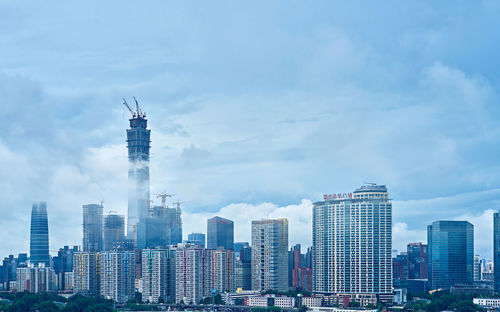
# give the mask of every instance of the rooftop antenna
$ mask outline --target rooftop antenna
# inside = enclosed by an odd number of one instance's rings
[[[137,117],[136,116],[136,113],[132,110],[124,98],[123,99],[124,102],[123,103],[127,108],[130,112],[133,118]]]

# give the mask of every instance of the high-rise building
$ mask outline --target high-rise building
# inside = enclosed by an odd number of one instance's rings
[[[237,258],[235,262],[235,284],[237,289],[240,288],[243,290],[251,290],[251,246],[243,246],[239,251]]]
[[[301,253],[301,244],[296,244],[290,249],[289,254],[289,287],[295,289],[299,289],[307,291],[312,291],[312,268],[305,266],[305,255]]]
[[[5,290],[15,290],[15,283],[17,279],[16,274],[17,268],[24,267],[28,267],[28,259],[26,253],[20,253],[16,259],[14,255],[10,255],[4,258],[2,262],[2,266],[0,266],[0,289]]]
[[[101,278],[100,269],[100,253],[94,252],[75,252],[73,259],[73,272],[74,282],[73,289],[74,293],[78,293],[90,296],[96,296],[100,294],[100,276]]]
[[[146,249],[142,250],[142,298],[143,302],[158,303],[164,302],[169,303],[175,302],[175,250],[173,247],[168,249]]]
[[[476,254],[473,259],[473,280],[476,281],[481,281],[482,279],[482,263],[480,255]]]
[[[46,203],[44,202],[34,202],[32,208],[31,220],[30,239],[30,261],[37,267],[39,263],[43,263],[47,268],[50,264],[49,245],[48,223]]]
[[[419,242],[417,243],[411,243],[407,245],[407,258],[408,262],[407,266],[408,270],[407,279],[428,279],[428,246]]]
[[[250,247],[250,246],[249,242],[235,242],[233,246],[235,247],[233,248],[237,257],[238,257],[240,250],[244,248],[245,247]]]
[[[83,251],[87,251],[98,252],[103,250],[103,206],[99,204],[90,204],[86,205],[83,205]]]
[[[474,233],[473,225],[466,221],[437,221],[427,226],[429,263],[428,274],[429,286],[431,290],[440,288],[444,289],[448,289],[456,284],[473,284],[473,278]]]
[[[69,277],[67,273],[71,273],[71,277],[72,279],[73,265],[73,261],[74,253],[79,251],[78,246],[73,246],[71,249],[69,246],[65,246],[59,249],[57,256],[53,258],[53,266],[58,282],[58,290],[72,290],[73,286],[73,283],[67,283]]]
[[[147,218],[149,213],[150,195],[150,180],[149,169],[150,147],[150,131],[147,127],[147,123],[146,114],[142,112],[136,101],[136,111],[133,111],[125,101],[124,103],[130,111],[132,115],[129,120],[131,129],[127,129],[127,142],[129,166],[128,177],[128,211],[127,234],[127,238],[137,243],[137,225],[141,219]]]
[[[217,250],[212,250],[211,255],[212,258],[210,262],[211,264],[211,279],[210,277],[211,284],[210,289],[220,293],[227,292],[233,292],[236,290],[235,279],[235,252],[231,249],[219,249]]]
[[[164,206],[155,206],[151,208],[150,215],[146,218],[141,219],[137,226],[137,249],[149,248],[164,247],[171,245],[175,245],[182,242],[182,231],[181,210],[179,205],[175,208],[171,208]]]
[[[500,211],[494,212],[493,225],[493,261],[494,265],[493,266],[494,272],[493,276],[494,284],[494,290],[496,293],[500,293]]]
[[[252,221],[252,242],[251,253],[252,257],[251,261],[252,269],[252,289],[263,291],[267,290],[288,291],[288,221],[285,217],[281,219],[265,219]]]
[[[392,300],[392,275],[391,258],[392,236],[392,205],[385,185],[367,184],[350,193],[324,195],[324,200],[313,204],[313,291],[319,293],[337,294],[341,295],[372,294],[377,296],[383,301]]]
[[[187,304],[193,303],[197,303],[204,298],[210,296],[211,292],[211,270],[212,250],[202,248],[198,245],[184,244],[177,247],[175,256],[176,270],[176,284],[175,288],[176,296],[175,302],[178,303],[183,302]]]
[[[104,219],[104,227],[103,246],[103,250],[109,251],[121,245],[125,242],[125,229],[124,216],[117,214],[107,214]]]
[[[201,233],[191,233],[189,234],[188,235],[188,243],[197,244],[202,245],[200,246],[205,247],[205,243],[206,239],[205,234]]]
[[[135,294],[135,251],[106,251],[100,253],[100,295],[107,299],[112,299],[119,303],[124,303],[129,300],[134,298]]]
[[[396,280],[407,280],[408,278],[408,255],[406,252],[402,252],[394,258],[392,259],[392,263],[393,279]]]
[[[216,216],[207,220],[207,247],[211,249],[223,248],[226,249],[233,249],[234,245],[234,222],[230,220]]]
[[[18,268],[17,269],[16,277],[17,275],[16,288],[16,292],[23,292],[25,291],[35,293],[55,291],[57,290],[57,281],[54,270],[48,267],[45,267],[43,263],[40,263],[38,267],[32,264],[26,267]]]

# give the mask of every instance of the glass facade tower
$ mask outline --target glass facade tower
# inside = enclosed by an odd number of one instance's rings
[[[221,247],[225,249],[234,249],[234,222],[217,216],[207,220],[207,248],[214,249]]]
[[[473,284],[473,278],[474,237],[473,225],[466,221],[437,221],[427,226],[428,244],[428,254],[429,260],[428,277],[430,289],[436,289],[440,288],[447,289],[457,284]]]
[[[103,250],[103,206],[98,204],[90,204],[86,205],[83,205],[83,251],[93,251],[97,252]]]
[[[31,220],[30,237],[30,261],[36,266],[41,263],[45,264],[45,266],[49,266],[50,261],[49,250],[49,245],[48,222],[46,203],[44,202],[34,202],[32,208]]]
[[[494,289],[496,293],[500,293],[500,211],[494,212],[494,221],[493,223],[494,227],[493,248],[494,266],[493,264],[494,272]]]

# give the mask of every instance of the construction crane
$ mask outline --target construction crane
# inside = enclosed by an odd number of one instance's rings
[[[146,117],[146,116],[145,112],[142,111],[138,103],[138,102],[134,96],[133,98],[136,104],[136,108],[138,116]]]
[[[162,193],[158,194],[154,194],[158,197],[156,198],[161,198],[162,206],[163,208],[167,208],[166,205],[166,198],[168,197],[170,198],[176,194],[167,194],[164,192]]]
[[[123,99],[124,102],[123,103],[127,108],[130,112],[133,118],[137,117],[136,116],[136,113],[132,110],[124,98]]]
[[[177,201],[179,202],[175,202],[172,204],[176,205],[176,209],[180,212],[181,211],[180,208],[180,204],[182,204],[182,202],[181,202]]]

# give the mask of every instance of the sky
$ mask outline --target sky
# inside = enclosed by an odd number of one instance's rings
[[[147,114],[151,132],[151,194],[164,192],[176,194],[172,201],[182,201],[184,233],[206,232],[206,219],[215,215],[235,220],[235,241],[249,241],[251,219],[287,217],[289,221],[289,244],[312,245],[312,203],[321,200],[324,193],[351,192],[367,181],[387,185],[393,204],[393,249],[404,251],[408,242],[426,241],[426,226],[435,220],[467,220],[475,226],[475,252],[486,258],[492,258],[492,213],[500,208],[500,61],[500,3],[493,1],[387,1],[377,2],[355,1],[212,1],[105,1],[25,2],[0,0],[0,257],[29,251],[29,226],[32,201],[47,201],[51,252],[65,245],[82,244],[82,204],[104,202],[104,210],[127,214],[127,154],[125,140],[129,114],[121,100],[136,97]]]

